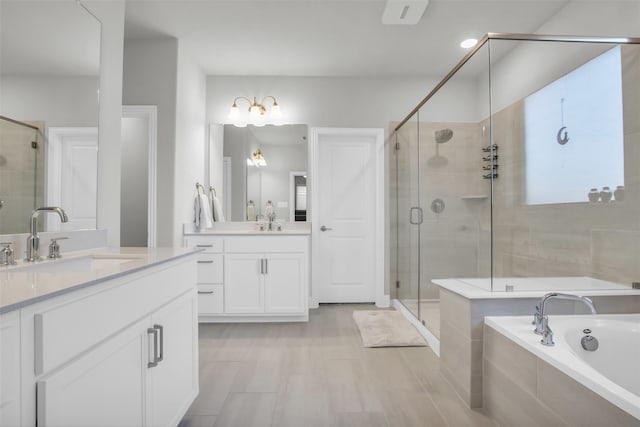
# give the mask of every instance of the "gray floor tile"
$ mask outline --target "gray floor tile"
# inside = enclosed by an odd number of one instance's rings
[[[343,427],[425,427],[497,427],[496,423],[481,412],[468,409],[440,372],[440,359],[427,347],[385,348],[374,349],[364,348],[352,315],[354,310],[373,310],[373,305],[334,304],[311,310],[309,323],[235,324],[201,324],[199,328],[200,350],[200,394],[187,413],[179,427],[213,426],[218,427]]]

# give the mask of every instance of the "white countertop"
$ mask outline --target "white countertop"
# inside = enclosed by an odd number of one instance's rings
[[[63,253],[63,257],[57,260],[46,260],[35,263],[26,263],[20,259],[17,266],[0,267],[0,314],[15,310],[46,299],[122,276],[167,262],[194,254],[202,249],[186,248],[96,248],[75,252]],[[55,263],[61,263],[88,257],[94,257],[98,260],[103,257],[113,260],[120,258],[122,262],[112,263],[90,271],[54,272],[40,272],[20,271],[22,267],[33,265],[46,267]]]
[[[490,289],[492,279],[488,278],[463,278],[433,279],[432,283],[443,288],[469,299],[500,299],[523,298],[540,298],[550,292],[561,292],[576,293],[585,296],[640,295],[640,291],[625,285],[587,277],[533,277],[527,278],[517,277],[509,278],[505,277],[493,278],[494,291]],[[506,285],[513,286],[513,291],[505,291]]]
[[[273,231],[266,230],[267,223],[265,223],[265,230],[260,232],[260,226],[258,222],[234,222],[214,223],[212,228],[197,229],[193,223],[183,224],[183,235],[251,235],[266,236],[307,235],[311,234],[311,224],[307,222],[285,222],[281,223],[276,220]],[[282,225],[281,232],[276,229],[277,223]]]

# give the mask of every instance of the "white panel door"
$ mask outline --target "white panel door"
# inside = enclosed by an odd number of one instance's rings
[[[304,278],[306,274],[304,263],[304,254],[293,253],[291,254],[266,254],[266,261],[264,279],[264,285],[265,313],[304,313],[306,308],[304,302]]]
[[[376,212],[376,181],[377,162],[376,153],[378,134],[359,134],[350,129],[343,133],[321,133],[317,139],[317,180],[314,185],[318,192],[318,206],[313,210],[318,214],[313,220],[314,227],[313,234],[318,243],[315,247],[318,251],[314,266],[314,279],[319,281],[314,285],[317,292],[318,302],[376,302],[376,263],[383,263],[383,259],[377,259],[376,243],[376,232],[382,233],[382,230],[376,230],[376,215],[382,215],[382,212]]]
[[[47,231],[90,229],[94,229],[96,225],[97,185],[97,128],[49,128],[49,136],[47,186],[47,204],[51,206],[59,206],[63,208],[69,217],[69,222],[62,224],[56,216],[47,215]]]

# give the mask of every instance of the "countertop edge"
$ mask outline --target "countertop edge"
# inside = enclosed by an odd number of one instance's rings
[[[90,287],[98,285],[107,281],[113,280],[173,261],[192,256],[204,250],[201,248],[181,248],[186,250],[187,252],[161,259],[152,261],[143,265],[133,267],[125,271],[120,271],[112,273],[84,282],[69,286],[65,288],[19,301],[5,306],[0,306],[0,315],[15,311],[40,302],[69,293]]]

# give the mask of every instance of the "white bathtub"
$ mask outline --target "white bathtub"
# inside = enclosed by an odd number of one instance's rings
[[[554,334],[555,347],[548,347],[540,344],[541,337],[533,333],[532,316],[485,317],[485,324],[499,332],[610,402],[640,420],[640,314],[620,314],[618,315],[572,315],[568,316],[556,315],[549,316],[549,325]],[[598,339],[599,346],[596,351],[590,352],[582,349],[580,340],[583,336],[583,329],[591,329],[591,335]]]

